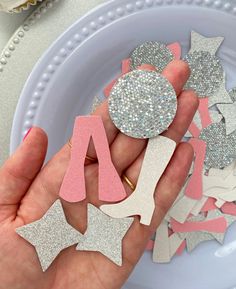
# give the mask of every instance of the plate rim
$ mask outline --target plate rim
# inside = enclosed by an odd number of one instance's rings
[[[229,2],[231,1],[217,0],[139,0],[109,0],[95,7],[80,18],[56,39],[43,54],[35,65],[26,82],[20,95],[13,119],[10,141],[10,152],[12,155],[19,143],[19,139],[15,136],[20,126],[21,128],[21,139],[23,139],[29,128],[33,126],[34,121],[43,93],[58,70],[63,64],[73,53],[77,49],[91,37],[102,29],[116,21],[144,10],[160,7],[170,7],[174,5],[181,6],[191,6],[212,9],[227,13],[233,16],[236,16],[236,7]],[[25,107],[26,104],[29,104],[21,122],[22,111]],[[59,51],[58,52],[56,47],[58,43],[63,43]],[[48,56],[50,56],[49,64],[45,67],[46,58],[48,63]],[[78,30],[79,25],[79,33],[73,30]],[[34,85],[33,93],[31,92]]]

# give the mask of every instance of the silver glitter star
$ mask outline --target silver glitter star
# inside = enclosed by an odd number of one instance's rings
[[[174,57],[170,50],[167,46],[163,44],[158,42],[150,41],[151,42],[146,42],[141,45],[134,50],[131,55],[131,69],[134,70],[136,69],[143,64],[149,64],[155,66],[157,70],[161,73],[166,66],[173,60],[174,60]]]
[[[17,228],[16,231],[19,235],[30,243],[34,246],[37,252],[43,271],[45,272],[57,256],[62,250],[71,246],[78,243],[83,237],[81,233],[80,233],[67,223],[63,209],[60,200],[57,200],[51,207],[43,217],[39,220],[30,224]]]
[[[195,51],[203,51],[208,52],[212,55],[215,55],[217,51],[222,43],[224,39],[224,37],[220,37],[208,38],[201,35],[194,31],[192,31],[191,34],[191,46],[190,53],[194,52]]]
[[[207,169],[214,168],[218,168],[220,169],[226,167],[232,163],[236,158],[236,131],[227,137],[226,132],[226,128],[224,122],[215,123],[202,130],[200,135],[200,139],[204,140],[207,144],[207,150],[205,160],[205,164]]]
[[[157,72],[151,71],[134,70],[120,78],[112,90],[109,99],[109,111],[111,118],[118,129],[126,135],[136,138],[150,138],[155,137],[167,129],[172,122],[176,114],[177,106],[177,99],[176,94],[172,86],[167,79],[162,76]]]
[[[226,86],[226,75],[224,71],[223,81],[220,86],[218,90],[213,93],[209,99],[209,107],[210,107],[216,104],[228,103],[232,103],[231,96],[230,98],[230,93],[227,91]]]
[[[120,266],[122,265],[122,240],[129,229],[133,222],[134,218],[130,218],[116,219],[110,217],[106,215],[96,207],[88,203],[88,227],[83,239],[78,245],[76,249],[82,251],[98,251],[104,255],[116,264]]]
[[[236,129],[236,102],[232,104],[218,104],[217,107],[221,113],[224,117],[226,125],[226,134],[229,135],[235,131]]]
[[[189,66],[191,71],[191,75],[187,82],[185,86],[186,89],[193,89],[197,93],[200,98],[210,97],[220,88],[224,79],[224,71],[219,59],[215,56],[206,51],[194,51],[187,54],[185,60]]]

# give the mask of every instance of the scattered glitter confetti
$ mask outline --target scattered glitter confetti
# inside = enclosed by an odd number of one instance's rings
[[[60,200],[57,200],[51,207],[43,217],[39,220],[30,224],[20,227],[16,229],[17,234],[26,240],[34,246],[37,252],[43,271],[45,272],[60,252],[65,249],[81,241],[84,236],[67,223],[63,209]]]
[[[227,103],[232,103],[231,96],[230,98],[230,93],[227,91],[226,86],[226,76],[224,72],[224,74],[223,81],[220,86],[218,90],[213,93],[209,99],[209,107],[211,107],[216,104]]]
[[[192,232],[187,235],[186,239],[188,252],[190,252],[194,250],[199,244],[205,241],[213,240],[217,240],[220,244],[223,244],[225,236],[225,233],[219,233],[199,232]],[[209,220],[214,219],[218,217],[222,217],[222,216],[226,219],[227,225],[228,228],[232,223],[236,221],[236,217],[234,216],[229,215],[225,214],[222,214],[220,210],[211,210],[213,211],[209,211],[207,216],[206,220]]]
[[[165,67],[173,60],[174,60],[174,56],[171,52],[166,45],[163,44],[158,42],[150,41],[151,42],[146,42],[141,45],[134,50],[131,55],[131,66],[132,70],[136,69],[140,66],[144,64],[149,64],[154,66],[157,68],[158,72],[162,72]]]
[[[219,122],[221,123],[216,123],[211,125],[206,128],[201,132],[200,139],[204,140],[207,144],[207,149],[205,161],[206,168],[223,168],[231,164],[236,158],[236,132],[230,135],[231,136],[226,136],[226,128],[224,122]]]
[[[185,61],[189,64],[191,71],[191,75],[185,87],[187,89],[193,89],[197,93],[199,97],[203,98],[212,96],[220,87],[223,81],[224,77],[224,72],[220,61],[217,57],[212,55],[208,52],[204,51],[195,51],[190,53],[185,57]]]
[[[120,78],[117,83],[112,89],[109,100],[109,111],[112,119],[117,128],[126,135],[137,138],[151,138],[157,136],[168,128],[175,116],[177,108],[177,101],[176,94],[171,84],[162,76],[156,72],[150,71],[135,70]]]
[[[195,51],[204,51],[208,52],[212,55],[215,55],[217,51],[222,43],[224,39],[223,37],[217,37],[209,38],[205,37],[194,31],[192,31],[191,34],[191,48],[190,53],[194,52]]]
[[[97,251],[101,253],[112,261],[116,264],[120,266],[122,265],[122,241],[127,232],[132,224],[134,219],[132,218],[115,219],[108,216],[91,204],[88,204],[88,227],[83,239],[78,245],[76,249],[82,251]]]
[[[209,110],[210,117],[213,123],[215,123],[220,122],[223,118],[223,117],[218,111],[214,110]],[[197,126],[200,129],[202,129],[202,125],[200,115],[198,111],[197,111],[194,117],[193,121]],[[188,137],[192,137],[192,134],[188,131],[185,135],[185,137],[190,138]]]

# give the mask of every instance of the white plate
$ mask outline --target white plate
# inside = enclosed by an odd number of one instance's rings
[[[44,128],[49,136],[49,148],[48,157],[52,156],[68,139],[71,133],[75,116],[79,114],[86,114],[89,110],[93,97],[101,92],[105,85],[118,74],[121,60],[127,57],[134,47],[145,40],[156,40],[168,43],[176,41],[180,41],[185,53],[189,47],[190,31],[193,29],[207,36],[225,36],[226,40],[220,51],[220,55],[228,75],[228,86],[233,87],[236,68],[236,40],[234,33],[236,26],[236,11],[229,2],[223,5],[221,1],[201,0],[192,1],[188,0],[155,0],[114,0],[94,10],[81,19],[59,38],[45,54],[36,66],[25,86],[18,105],[13,125],[11,143],[11,151],[15,150],[28,128],[35,124]],[[163,265],[153,264],[149,252],[145,254],[126,285],[125,289],[169,289],[173,288],[184,289],[232,289],[236,283],[235,269],[236,265],[236,247],[234,233],[236,226],[232,226],[227,236],[222,258],[217,257],[216,251],[223,248],[213,241],[201,245],[190,255],[186,253],[180,257],[174,258],[171,264]]]

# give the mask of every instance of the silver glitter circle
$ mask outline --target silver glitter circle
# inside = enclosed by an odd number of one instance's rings
[[[226,133],[226,128],[225,123],[221,122],[219,123],[215,123],[202,130],[200,135],[200,139],[204,140],[207,145],[207,150],[205,160],[205,164],[208,169],[213,168],[218,168],[220,169],[229,166],[236,158],[236,132],[233,133],[227,136]]]
[[[144,64],[149,64],[154,66],[157,68],[158,72],[162,72],[165,67],[174,59],[174,57],[170,50],[167,47],[167,46],[161,43],[150,41],[151,42],[146,42],[141,45],[134,50],[131,55],[131,69],[134,70],[138,68],[140,66]]]
[[[109,110],[111,118],[116,126],[120,131],[129,136],[136,138],[151,138],[158,135],[167,129],[172,122],[175,116],[177,108],[177,101],[176,94],[172,86],[168,81],[168,80],[155,71],[149,71],[135,70],[120,78],[112,90],[109,99]]]
[[[234,88],[230,90],[229,93],[230,96],[233,102],[236,102],[236,88]]]
[[[215,56],[211,55],[209,52],[203,51],[195,51],[190,53],[185,57],[185,61],[188,63],[191,70],[191,75],[185,87],[187,89],[193,89],[197,93],[200,98],[209,97],[211,96],[218,90],[224,79],[224,71],[219,59]]]

